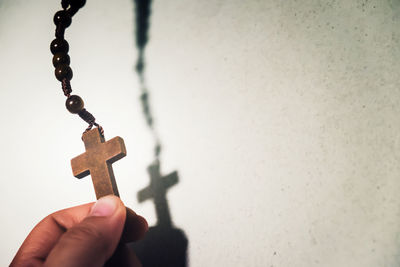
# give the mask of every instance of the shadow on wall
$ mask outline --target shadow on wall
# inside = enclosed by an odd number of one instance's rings
[[[136,71],[139,77],[141,94],[141,102],[145,119],[147,124],[153,135],[155,142],[155,160],[148,168],[150,179],[150,185],[137,193],[139,203],[150,199],[154,200],[157,219],[157,224],[149,229],[144,239],[139,242],[128,244],[133,249],[144,267],[155,267],[159,266],[168,267],[183,267],[187,266],[187,253],[188,241],[183,231],[174,227],[169,208],[168,201],[166,195],[168,189],[179,182],[178,174],[176,171],[162,178],[160,170],[160,163],[159,156],[161,152],[161,145],[159,137],[154,127],[153,118],[150,107],[149,94],[146,84],[145,77],[145,50],[148,40],[149,21],[151,13],[151,0],[133,0],[135,6],[136,20],[136,44],[138,51],[138,58],[136,66]]]
[[[149,199],[154,199],[157,219],[157,226],[150,227],[144,239],[131,245],[144,267],[153,267],[158,266],[173,267],[182,267],[187,266],[187,251],[188,241],[183,231],[174,227],[172,221],[166,196],[167,189],[178,183],[178,173],[174,172],[164,177],[160,173],[160,162],[157,160],[147,168],[150,175],[150,185],[138,193],[138,201],[142,202]]]

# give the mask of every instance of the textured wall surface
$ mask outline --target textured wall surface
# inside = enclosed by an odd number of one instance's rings
[[[400,266],[400,90],[400,0],[294,0],[168,1],[154,0],[147,57],[147,77],[156,124],[163,142],[162,173],[178,170],[180,183],[169,191],[168,198],[174,223],[188,236],[190,266],[301,266],[332,266],[367,267]],[[0,75],[1,175],[0,198],[2,213],[0,252],[0,266],[8,264],[31,228],[43,217],[56,210],[95,200],[90,178],[79,180],[72,177],[69,160],[84,150],[80,135],[86,125],[65,110],[63,93],[54,77],[49,46],[54,34],[53,15],[60,7],[59,1],[0,0]],[[84,98],[87,107],[105,127],[108,139],[120,134],[125,140],[129,156],[116,163],[114,169],[121,196],[125,203],[147,218],[150,224],[156,223],[152,202],[137,203],[136,193],[149,183],[146,168],[152,161],[152,140],[142,118],[137,77],[133,70],[137,54],[134,37],[134,10],[132,1],[88,0],[87,4],[75,17],[65,37],[69,40],[74,92]]]

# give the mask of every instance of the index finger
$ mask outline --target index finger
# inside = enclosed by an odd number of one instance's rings
[[[90,203],[82,205],[58,211],[49,215],[36,225],[27,237],[21,246],[13,260],[10,266],[19,266],[28,263],[34,265],[41,265],[45,260],[51,250],[58,241],[62,234],[64,234],[68,229],[82,221],[89,213],[94,203]]]

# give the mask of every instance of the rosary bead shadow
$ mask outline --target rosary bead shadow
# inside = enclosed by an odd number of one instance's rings
[[[152,0],[132,0],[135,8],[134,9],[136,19],[134,23],[136,30],[135,34],[136,46],[138,53],[138,58],[136,63],[135,70],[139,78],[141,94],[140,99],[146,123],[153,136],[155,145],[154,150],[155,161],[147,168],[150,176],[150,185],[137,193],[138,201],[141,202],[152,199],[154,201],[157,220],[156,226],[150,227],[143,240],[128,245],[133,249],[144,267],[186,267],[188,264],[187,254],[188,240],[183,230],[175,227],[170,213],[168,200],[166,195],[167,189],[179,183],[178,172],[174,172],[164,177],[160,174],[160,161],[161,145],[160,138],[156,130],[150,104],[149,91],[146,84],[145,73],[146,68],[145,49],[149,40],[148,36],[150,26],[151,6]]]

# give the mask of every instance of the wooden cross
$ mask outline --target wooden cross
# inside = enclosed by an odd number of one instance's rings
[[[148,171],[150,175],[150,185],[137,193],[138,201],[141,202],[153,198],[154,200],[156,211],[157,221],[159,226],[170,227],[172,226],[172,222],[169,210],[168,202],[166,196],[167,189],[178,183],[178,174],[176,171],[164,177],[160,173],[160,166],[159,161],[157,161],[148,167]]]
[[[72,171],[74,176],[80,179],[90,174],[91,175],[97,199],[107,195],[113,194],[119,196],[118,190],[111,164],[127,155],[123,139],[120,137],[116,137],[106,142],[104,138],[99,132],[98,128],[95,128],[83,134],[82,138],[85,146],[86,152],[76,157],[71,160]]]

